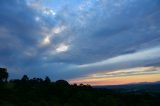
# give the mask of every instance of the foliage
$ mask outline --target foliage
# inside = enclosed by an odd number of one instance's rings
[[[8,78],[8,73],[6,68],[0,68],[0,82],[6,82]]]
[[[89,85],[85,85],[81,84],[79,85],[75,84],[71,85],[66,81],[64,80],[60,80],[53,82],[47,76],[45,79],[37,78],[29,79],[28,75],[24,75],[21,80],[17,79],[15,80],[11,80],[8,82],[2,82],[4,83],[0,85],[0,106],[160,106],[159,97],[160,99],[160,94],[156,94],[152,93],[151,94],[147,93],[134,92],[126,93],[122,93],[114,90],[106,89],[97,89],[93,88]],[[0,77],[3,78],[1,75],[0,73]]]

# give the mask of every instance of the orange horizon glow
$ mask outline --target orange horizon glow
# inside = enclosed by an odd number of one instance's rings
[[[160,81],[160,74],[156,75],[152,75],[138,76],[130,76],[122,77],[108,78],[92,79],[76,80],[70,80],[69,82],[73,84],[74,83],[80,84],[81,83],[85,84],[89,84],[93,86],[98,85],[120,85],[133,83],[148,82],[153,82]]]

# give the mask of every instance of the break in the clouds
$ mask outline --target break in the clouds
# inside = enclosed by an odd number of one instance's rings
[[[8,67],[11,77],[18,77],[24,74],[28,74],[31,76],[43,76],[47,75],[54,79],[64,78],[65,79],[73,79],[82,77],[86,77],[95,73],[106,72],[110,72],[118,70],[134,69],[138,67],[158,67],[160,63],[160,1],[158,0],[87,0],[31,0],[0,0],[0,67]],[[138,71],[133,73],[139,73]]]

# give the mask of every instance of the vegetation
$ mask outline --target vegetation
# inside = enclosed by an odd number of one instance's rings
[[[30,78],[26,75],[23,76],[22,79],[18,79],[7,81],[8,75],[7,70],[3,68],[0,68],[0,106],[160,106],[159,97],[160,99],[160,94],[139,93],[135,92],[126,93],[122,93],[115,90],[105,89],[100,89],[92,88],[91,86],[87,85],[80,84],[80,85],[75,84],[71,85],[66,81],[64,80],[60,80],[53,82],[47,77],[44,79],[38,78],[28,79]]]

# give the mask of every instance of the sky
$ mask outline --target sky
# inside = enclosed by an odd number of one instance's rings
[[[113,85],[144,82],[151,82],[160,81],[160,0],[0,0],[0,67],[6,67],[10,75],[10,79],[23,77],[22,75],[27,74],[30,78],[37,77],[43,77],[48,76],[53,80],[64,79],[72,83],[81,83],[95,85]]]

